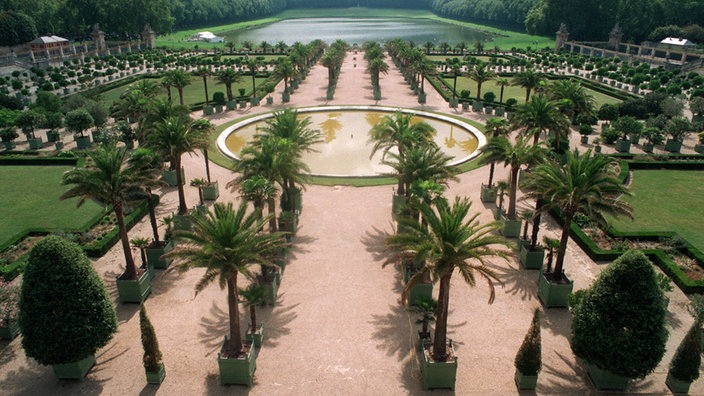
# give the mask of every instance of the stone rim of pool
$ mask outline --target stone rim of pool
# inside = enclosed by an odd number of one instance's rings
[[[464,133],[472,135],[477,139],[477,148],[466,156],[452,161],[450,166],[457,166],[471,160],[479,155],[479,149],[487,143],[486,136],[475,127],[467,123],[446,115],[399,107],[379,106],[349,105],[341,105],[339,106],[320,106],[295,108],[299,114],[340,111],[369,111],[382,112],[392,114],[398,112],[416,115],[448,123],[462,129]],[[218,136],[217,143],[218,148],[226,157],[237,160],[239,157],[228,148],[226,144],[227,138],[238,130],[250,124],[262,121],[272,117],[275,112],[280,110],[264,113],[242,120],[227,128]],[[389,174],[383,173],[348,175],[350,174],[314,173],[310,173],[311,176],[348,178],[373,177],[389,176]]]

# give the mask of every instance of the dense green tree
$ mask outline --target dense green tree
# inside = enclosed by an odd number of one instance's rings
[[[23,13],[10,10],[0,11],[0,46],[13,46],[26,43],[36,38],[38,34],[33,18]]]

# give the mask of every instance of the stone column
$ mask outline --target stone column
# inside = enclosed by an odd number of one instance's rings
[[[92,36],[95,46],[97,55],[103,55],[106,50],[105,37],[104,39],[105,33],[99,29],[99,24],[95,24],[91,33],[91,38]]]
[[[609,35],[608,48],[613,50],[618,51],[620,46],[623,35],[623,34],[620,27],[618,23],[617,23],[612,30]]]

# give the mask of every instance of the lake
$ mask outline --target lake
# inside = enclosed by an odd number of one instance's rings
[[[449,42],[452,46],[464,40],[470,48],[474,42],[491,40],[491,36],[483,32],[465,27],[424,19],[380,18],[339,18],[311,18],[289,19],[248,29],[242,29],[218,34],[224,35],[227,41],[241,42],[246,41],[258,44],[264,41],[274,44],[282,40],[288,45],[298,42],[307,43],[315,39],[319,39],[327,43],[340,39],[350,44],[356,43],[361,44],[366,41],[374,40],[382,43],[389,40],[399,38],[405,41],[412,41],[418,45],[422,45],[429,41],[437,45],[443,42]]]

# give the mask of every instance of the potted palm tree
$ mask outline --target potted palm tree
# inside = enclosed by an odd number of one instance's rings
[[[536,164],[545,157],[545,150],[538,145],[533,145],[528,142],[527,138],[523,137],[518,137],[514,145],[505,137],[502,136],[490,139],[488,143],[480,149],[487,161],[502,161],[505,165],[510,167],[509,206],[504,219],[504,226],[500,232],[507,237],[519,237],[521,228],[521,220],[517,217],[516,206],[519,169],[524,165],[530,166]]]
[[[148,317],[145,306],[141,304],[139,313],[140,323],[141,340],[144,352],[143,357],[143,363],[145,371],[148,384],[158,384],[162,383],[165,377],[165,368],[154,327]]]
[[[562,164],[555,160],[547,161],[536,166],[528,176],[526,183],[531,186],[526,195],[532,198],[543,200],[544,204],[539,211],[546,212],[554,209],[560,211],[562,216],[562,231],[554,270],[550,272],[542,272],[539,279],[539,298],[546,307],[568,307],[568,295],[572,292],[573,283],[564,273],[563,267],[572,221],[577,212],[589,213],[594,221],[604,222],[604,214],[610,214],[615,216],[624,215],[632,218],[632,207],[619,198],[629,192],[628,187],[622,184],[618,178],[619,168],[613,158],[602,155],[591,156],[591,149],[580,155],[577,150],[573,152],[567,152],[566,163]]]
[[[23,336],[22,345],[27,356],[44,365],[52,365],[56,378],[82,380],[95,362],[95,352],[110,341],[117,329],[117,318],[114,306],[104,285],[86,255],[78,245],[55,235],[50,235],[38,242],[30,251],[27,266],[24,272],[19,305],[20,310],[19,323]]]
[[[155,274],[153,263],[154,262],[150,263],[147,258],[146,250],[151,244],[150,240],[146,238],[139,237],[130,240],[131,245],[139,249],[142,264],[140,268],[145,269],[149,272],[151,280],[154,278]]]
[[[18,306],[20,294],[20,287],[6,281],[0,277],[0,339],[11,340],[15,338],[19,333],[19,328],[18,319],[19,311]]]
[[[413,313],[418,315],[418,319],[416,320],[416,324],[419,324],[423,327],[418,331],[419,339],[419,347],[423,347],[426,342],[431,343],[431,335],[429,325],[436,321],[437,301],[430,296],[426,296],[417,300],[411,304],[409,310]]]
[[[249,212],[244,201],[236,210],[231,203],[226,204],[216,203],[208,213],[193,215],[193,231],[177,231],[174,237],[187,243],[179,244],[165,255],[179,264],[182,271],[192,268],[205,268],[204,277],[197,284],[196,291],[200,291],[213,281],[218,280],[222,288],[226,287],[229,317],[229,332],[224,341],[218,357],[221,384],[242,384],[251,386],[256,365],[255,355],[253,346],[243,343],[240,327],[238,282],[239,274],[252,276],[249,267],[256,264],[265,265],[273,265],[271,259],[284,245],[282,234],[261,232],[267,223],[269,216],[261,218],[254,212]],[[204,255],[203,251],[211,253]]]
[[[475,273],[489,282],[491,292],[488,303],[493,303],[494,295],[493,281],[497,280],[495,273],[485,265],[485,259],[492,257],[507,258],[507,252],[494,248],[498,246],[509,246],[508,240],[490,233],[501,227],[500,223],[481,224],[478,220],[478,213],[467,218],[471,205],[470,201],[457,197],[452,205],[442,199],[435,200],[432,206],[423,204],[419,208],[421,219],[409,218],[402,218],[406,231],[389,237],[386,242],[402,256],[411,251],[416,257],[425,259],[425,265],[409,280],[404,289],[402,300],[406,301],[409,293],[416,284],[428,276],[434,281],[439,283],[437,318],[432,345],[425,343],[421,358],[421,368],[424,388],[449,388],[454,389],[458,359],[451,342],[447,337],[447,326],[451,279],[455,269],[463,274],[465,279],[473,279]]]
[[[487,161],[485,156],[482,160],[483,163],[488,162],[490,166],[489,173],[489,179],[487,185],[482,184],[480,196],[483,203],[495,203],[497,196],[497,189],[493,184],[493,180],[495,168],[495,161]],[[485,122],[485,132],[493,137],[504,136],[509,133],[509,122],[504,118],[491,117]]]
[[[198,188],[199,198],[199,203],[196,207],[196,211],[203,213],[207,210],[204,199],[204,187],[207,183],[205,179],[199,178],[191,180],[191,186]]]
[[[536,307],[530,327],[516,355],[514,362],[516,368],[515,381],[519,390],[531,389],[535,389],[537,384],[538,374],[542,367],[541,352],[540,310]]]
[[[89,168],[75,168],[66,172],[63,176],[62,184],[72,186],[61,195],[61,199],[79,197],[78,206],[82,205],[87,199],[93,199],[111,206],[116,216],[125,262],[125,272],[116,279],[120,301],[124,302],[141,303],[151,291],[151,279],[147,270],[138,269],[135,265],[130,246],[127,227],[124,212],[128,196],[136,191],[140,191],[143,186],[155,183],[155,174],[146,167],[137,162],[129,162],[126,147],[116,148],[114,144],[100,145],[95,151],[88,152],[88,156],[92,161],[94,166]]]
[[[263,286],[256,282],[251,282],[247,288],[239,288],[240,301],[245,307],[249,308],[250,319],[245,336],[245,340],[252,343],[257,347],[261,347],[264,337],[263,330],[263,324],[257,323],[256,314],[256,307],[267,304],[267,292]]]
[[[574,353],[586,363],[588,373],[597,390],[616,390],[625,391],[631,379],[643,378],[655,369],[664,355],[666,342],[668,335],[666,324],[666,310],[663,303],[663,294],[657,282],[652,262],[640,251],[628,251],[604,269],[583,296],[573,307],[573,315],[571,327],[571,346]]]
[[[700,331],[701,325],[699,321],[695,321],[692,325],[677,349],[673,358],[670,363],[666,383],[673,393],[688,393],[691,383],[699,377],[699,371],[701,363],[701,340]]]

